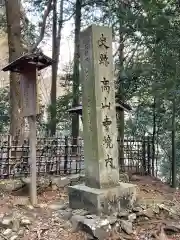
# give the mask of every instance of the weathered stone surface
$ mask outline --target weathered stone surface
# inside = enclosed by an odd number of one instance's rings
[[[166,226],[164,227],[166,231],[167,230],[174,232],[180,232],[180,224],[176,222],[166,222]]]
[[[128,219],[130,222],[134,222],[136,218],[136,214],[135,213],[131,213],[128,217]]]
[[[73,228],[73,229],[77,231],[77,230],[82,229],[92,236],[99,240],[104,240],[108,235],[108,233],[111,227],[110,228],[110,223],[108,219],[103,219],[97,216],[93,215],[82,216],[80,215],[74,215],[73,217],[72,215],[71,221]]]
[[[24,229],[20,229],[17,234],[19,235],[17,236],[21,236],[20,237],[24,235]]]
[[[116,216],[108,216],[107,219],[108,220],[110,225],[111,225],[115,224],[118,220]]]
[[[107,27],[103,27],[92,25],[83,32],[82,31],[80,40],[81,52],[81,60],[83,84],[83,95],[82,99],[83,103],[83,130],[85,165],[85,182],[88,187],[97,188],[106,188],[118,185],[119,179],[118,154],[117,139],[117,130],[115,104],[115,90],[113,78],[113,69],[112,46],[112,30]],[[103,46],[99,46],[100,42],[105,40],[102,39],[105,38],[107,48]],[[102,123],[106,122],[109,121],[108,130]],[[100,61],[101,55],[106,57],[107,59]],[[106,83],[107,89],[105,86]]]
[[[143,210],[140,206],[136,206],[135,207],[134,206],[132,210],[134,211],[132,212],[141,212]]]
[[[84,216],[89,214],[90,213],[86,210],[82,209],[76,209],[72,211],[72,214],[75,215],[79,215]]]
[[[72,227],[74,231],[78,231],[81,226],[81,225],[84,221],[85,217],[80,215],[73,215],[71,219],[70,220],[70,221],[72,225]]]
[[[126,220],[129,214],[129,211],[122,210],[124,211],[119,211],[121,212],[117,213],[117,217],[120,218],[126,218]]]
[[[20,227],[20,223],[19,219],[15,218],[17,219],[13,219],[12,229],[15,233],[16,232],[18,231]]]
[[[113,78],[112,38],[112,32],[110,28],[92,25],[81,34],[81,39],[80,43],[81,47],[81,56],[83,83],[83,114],[84,136],[85,171],[85,185],[81,184],[69,187],[69,206],[74,209],[82,208],[92,213],[100,214],[102,213],[109,214],[118,212],[122,209],[132,206],[136,199],[136,186],[125,183],[119,183],[118,151],[117,142],[117,130],[115,104],[115,88]],[[81,215],[74,215],[71,220],[77,228],[81,224],[83,224],[91,230],[94,236],[100,239],[104,239],[111,221],[106,219],[102,221],[96,217]],[[123,182],[129,182],[128,176],[123,175]],[[99,222],[101,222],[100,227],[98,227]],[[107,229],[102,229],[103,225]],[[105,59],[101,59],[104,55]],[[114,223],[115,217],[112,222]]]
[[[156,205],[158,206],[160,212],[164,212],[166,215],[166,216],[170,217],[175,220],[178,220],[180,217],[180,209],[179,205],[174,206],[170,206],[170,204],[162,203],[164,204],[160,204]]]
[[[23,182],[20,180],[1,180],[0,183],[0,189],[7,191],[11,191],[10,192],[19,188],[23,186]]]
[[[12,225],[13,219],[11,215],[7,216],[5,216],[2,220],[1,222],[4,227],[8,227],[8,226]]]
[[[55,210],[62,210],[66,209],[67,206],[68,205],[63,202],[65,201],[58,201],[60,202],[53,203],[48,206],[50,209]]]
[[[133,227],[132,222],[124,220],[121,220],[120,225],[121,223],[121,228],[128,234],[132,234],[133,232]]]
[[[124,209],[132,205],[136,198],[136,186],[131,184],[123,183],[122,183],[118,186],[113,188],[103,189],[96,189],[88,187],[82,184],[83,185],[78,185],[70,187],[69,188],[69,204],[72,209],[82,208],[91,212],[92,213],[100,214],[101,213],[110,214],[116,212],[120,212],[121,209]]]
[[[153,217],[154,214],[153,209],[149,208],[144,210],[143,210],[138,213],[137,212],[137,216],[143,216],[149,218],[149,219]]]
[[[11,235],[12,231],[12,229],[8,228],[6,229],[1,233],[5,236],[7,236]]]
[[[178,214],[176,208],[175,209],[172,207],[168,206],[164,204],[158,204],[159,209],[167,211],[169,214],[174,214],[174,215]]]
[[[82,183],[85,181],[85,175],[83,174],[73,174],[71,175],[66,177],[52,176],[51,178],[51,182],[52,188],[53,190],[57,190],[57,189],[66,187],[70,185],[72,186],[77,184]]]
[[[101,240],[103,240],[107,238],[109,230],[110,230],[109,221],[106,219],[89,219],[85,218],[84,222],[82,223],[86,226],[90,228],[88,229],[92,231],[92,235],[98,239]]]
[[[18,239],[18,235],[14,234],[15,235],[11,236],[10,240],[14,240]]]
[[[64,229],[70,229],[71,228],[71,224],[70,221],[66,221],[63,225],[60,226]]]
[[[152,209],[155,215],[156,213],[158,215],[160,212],[160,210],[158,206],[156,205],[155,204],[152,208]]]
[[[31,210],[35,209],[33,208],[36,207],[38,206],[36,205],[37,206],[28,205],[27,204],[27,208]]]
[[[55,185],[59,188],[63,188],[69,185],[70,184],[70,180],[66,177],[62,177],[56,176],[58,177],[53,176],[51,179],[51,184],[54,185]]]
[[[26,217],[23,217],[20,222],[21,225],[24,226],[31,225],[32,224],[31,220]]]
[[[58,210],[59,217],[65,220],[68,220],[72,217],[73,213],[72,215],[72,210],[68,209],[70,210],[67,209],[65,210]]]
[[[43,185],[48,186],[49,185],[51,180],[50,175],[49,177],[45,176],[47,177],[41,176],[37,178],[37,185],[45,186]],[[22,178],[22,181],[27,184],[30,184],[30,180],[31,181],[29,177],[25,178]]]
[[[82,208],[97,214],[103,213],[110,214],[133,205],[136,198],[136,188],[134,185],[125,183],[119,183],[119,168],[118,157],[117,134],[117,128],[115,102],[115,87],[113,77],[112,35],[112,28],[93,25],[81,33],[80,44],[81,51],[80,55],[81,61],[83,84],[83,95],[82,99],[83,105],[83,123],[85,167],[85,185],[81,184],[69,187],[69,201],[70,207],[74,209],[78,208]],[[124,174],[125,180],[123,181],[129,181],[128,176]]]

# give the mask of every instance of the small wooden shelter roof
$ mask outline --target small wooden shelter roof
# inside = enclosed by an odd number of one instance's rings
[[[123,110],[128,111],[132,110],[131,106],[129,104],[121,102],[120,100],[119,103],[116,103],[116,110],[117,112],[123,109]],[[77,105],[79,106],[76,106],[68,110],[69,113],[76,113],[80,115],[82,115],[82,105]]]
[[[126,111],[131,111],[132,109],[132,108],[129,104],[124,102],[120,100],[116,100],[117,104],[120,108],[125,110]]]
[[[39,52],[37,53],[33,53],[24,55],[12,62],[6,66],[1,70],[5,71],[9,71],[21,73],[28,65],[35,65],[37,69],[37,70],[41,70],[53,64],[54,60],[53,60],[47,56],[42,53],[43,52]]]

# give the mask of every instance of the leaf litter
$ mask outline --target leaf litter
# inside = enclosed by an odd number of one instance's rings
[[[9,193],[1,192],[0,207],[0,217],[9,214],[15,213],[19,216],[24,216],[31,221],[32,224],[23,226],[19,230],[17,239],[21,240],[50,240],[54,239],[71,240],[87,240],[87,233],[82,231],[74,232],[69,221],[55,217],[52,210],[48,208],[49,204],[60,201],[68,202],[68,197],[67,190],[62,188],[62,189],[54,191],[49,188],[38,196],[38,207],[32,207],[27,196],[14,196]],[[164,240],[175,240],[180,239],[180,219],[173,219],[173,217],[167,215],[167,211],[163,209],[160,211],[151,218],[145,217],[145,221],[140,215],[137,220],[133,223],[133,234],[129,235],[121,230],[114,229],[109,235],[108,239],[114,240],[118,239],[123,240]],[[129,182],[136,184],[138,189],[138,201],[140,201],[140,205],[144,205],[146,201],[146,207],[153,205],[160,204],[170,207],[176,207],[178,212],[180,208],[180,192],[172,189],[166,184],[163,183],[157,179],[149,176],[132,176]],[[168,227],[171,223],[176,221],[179,226],[179,231],[171,226],[172,229],[169,230]],[[4,235],[2,239],[7,239]],[[1,240],[2,230],[1,232],[0,238]]]

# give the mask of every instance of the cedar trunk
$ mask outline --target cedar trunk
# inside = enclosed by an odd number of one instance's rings
[[[177,167],[176,164],[176,143],[175,139],[176,135],[176,118],[175,120],[176,106],[175,99],[173,99],[172,102],[172,176],[171,174],[172,178],[172,187],[175,188],[176,188],[176,174],[177,176],[176,171],[177,171],[176,168]]]
[[[51,94],[51,121],[50,125],[51,135],[55,135],[56,131],[57,117],[56,105],[57,91],[57,83],[58,69],[60,50],[60,46],[62,33],[63,23],[63,12],[64,0],[61,0],[60,5],[60,10],[59,8],[60,15],[58,20],[57,15],[57,0],[53,0],[53,29],[52,48],[52,57],[55,61],[52,66],[52,75]]]
[[[80,36],[81,20],[81,16],[82,0],[76,0],[75,25],[75,41],[74,45],[75,45],[74,57],[73,76],[73,101],[72,105],[76,107],[79,103],[79,89],[80,75],[79,71],[80,59]],[[74,144],[76,144],[76,138],[78,137],[79,133],[79,118],[78,114],[73,114],[72,117],[72,137],[75,139]]]
[[[55,61],[52,66],[52,75],[51,92],[51,121],[50,125],[51,131],[51,135],[55,135],[56,131],[56,103],[57,85],[57,68],[56,55],[56,51],[57,45],[56,47],[57,41],[56,43],[57,31],[57,0],[53,0],[53,28],[52,32],[53,36],[52,37],[52,59],[55,60]]]
[[[155,168],[154,170],[155,164],[155,146],[156,138],[155,140],[156,134],[156,97],[154,97],[153,110],[153,128],[152,143],[152,171],[151,173],[153,177],[155,174]]]
[[[118,86],[119,84],[118,91],[119,97],[118,95],[119,100],[124,101],[124,95],[123,84],[121,78],[121,72],[123,71],[123,67],[124,51],[123,34],[121,31],[121,27],[120,25],[119,32],[119,70],[119,81]],[[120,140],[119,155],[119,162],[120,170],[123,166],[124,168],[124,109],[123,109],[119,112],[118,125],[118,139]]]
[[[9,53],[9,62],[11,62],[15,60],[22,55],[21,36],[20,15],[21,17],[20,8],[20,1],[18,0],[6,0],[5,3],[6,10],[7,26],[8,37]],[[18,141],[22,140],[23,132],[23,118],[21,110],[21,102],[20,89],[19,76],[15,73],[10,73],[10,120],[11,124],[10,129],[11,135],[14,137],[18,137]]]

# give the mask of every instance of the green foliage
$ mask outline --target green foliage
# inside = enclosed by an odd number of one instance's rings
[[[4,6],[0,6],[0,31],[6,31],[6,21],[5,10]]]
[[[180,99],[180,52],[179,48],[180,44],[180,5],[175,1],[155,0],[127,1],[111,0],[89,1],[83,1],[82,18],[82,25],[83,27],[93,23],[111,26],[113,30],[113,40],[118,46],[114,59],[117,95],[118,98],[128,102],[133,107],[132,114],[127,116],[125,123],[125,135],[138,137],[148,135],[155,137],[154,143],[159,151],[155,153],[161,174],[166,180],[170,181],[171,174],[172,148],[172,142],[171,135],[174,130],[176,134],[176,153],[178,176],[180,176],[180,145],[179,141],[180,137],[180,109],[179,105]],[[70,130],[70,116],[67,110],[71,107],[72,101],[72,94],[70,89],[73,83],[69,81],[66,93],[62,96],[58,98],[56,106],[48,106],[48,111],[55,107],[57,111],[57,125],[60,130]],[[42,15],[46,6],[47,0],[42,1],[38,0],[32,1],[26,0],[29,4],[31,13],[33,13],[42,20]],[[39,30],[39,27],[28,24],[26,38],[32,41],[36,38],[36,34]],[[67,18],[74,12],[75,1],[66,1],[64,11]],[[173,117],[172,105],[174,101],[176,106],[175,113],[175,120],[176,124],[175,129],[172,123]],[[3,109],[9,108],[0,100],[0,113],[4,114]],[[50,15],[48,25],[48,32],[51,33],[52,25]],[[44,123],[41,118],[42,127],[49,128],[49,123]],[[72,69],[69,76],[72,77]]]
[[[128,116],[125,125],[125,135],[138,137],[148,135],[154,137],[154,143],[159,152],[155,152],[155,157],[158,158],[158,166],[160,170],[161,176],[164,176],[166,180],[170,180],[170,169],[172,158],[172,143],[171,138],[172,130],[176,131],[176,149],[177,169],[180,176],[179,160],[178,162],[180,149],[178,142],[180,135],[179,131],[180,127],[180,112],[179,105],[180,95],[178,90],[180,87],[179,83],[180,73],[180,53],[179,49],[180,43],[180,21],[179,16],[180,10],[180,6],[172,1],[166,1],[162,0],[158,1],[153,0],[151,1],[146,0],[129,2],[124,0],[120,1],[114,0],[108,1],[90,1],[92,3],[84,2],[84,7],[82,13],[82,25],[94,23],[112,26],[113,30],[113,40],[120,47],[114,57],[117,94],[118,98],[129,102],[133,109],[131,116]],[[177,128],[173,129],[172,122],[173,115],[172,105],[175,100],[176,107],[175,118]],[[61,99],[60,109],[63,109],[69,102],[64,99]],[[66,115],[61,114],[58,119],[62,119]]]
[[[71,116],[69,112],[68,113],[68,109],[70,109],[72,105],[72,92],[70,92],[65,95],[57,99],[57,112],[58,126],[59,128],[67,131],[70,130],[71,122]]]
[[[9,116],[10,107],[9,102],[9,88],[7,87],[3,88],[0,88],[0,132],[5,132],[9,129],[9,125],[10,121]]]
[[[180,53],[179,49],[180,41],[180,21],[179,16],[180,10],[180,6],[171,1],[151,1],[145,0],[139,1],[135,1],[131,4],[126,1],[121,1],[111,0],[108,4],[108,8],[103,8],[104,15],[107,19],[111,19],[111,25],[113,26],[114,42],[120,42],[120,48],[115,57],[116,74],[117,80],[116,82],[118,98],[128,101],[133,108],[132,115],[127,117],[125,124],[125,135],[138,136],[149,135],[155,137],[155,145],[159,147],[158,164],[161,172],[161,176],[166,176],[166,179],[170,179],[170,170],[172,151],[172,145],[171,138],[172,130],[176,131],[176,154],[178,175],[180,174],[179,163],[179,149],[178,140],[180,136],[179,130],[180,128],[180,110],[178,105],[180,98],[179,90],[180,84],[179,80],[180,76]],[[175,116],[176,126],[173,130],[172,121],[173,114],[172,109],[172,102],[175,101],[176,109]]]
[[[71,120],[71,116],[69,112],[68,113],[68,109],[70,109],[72,105],[72,92],[67,92],[66,94],[62,96],[57,98],[56,107],[57,115],[57,120],[56,118],[57,124],[57,130],[66,133],[70,133]],[[47,110],[49,114],[52,110],[51,108],[54,108],[55,106],[49,105]],[[46,126],[47,129],[51,129],[50,122],[48,122]]]

